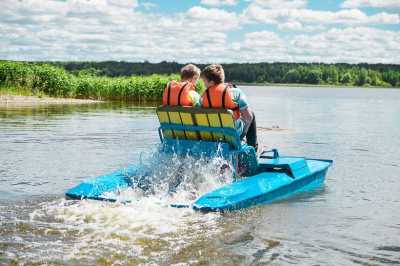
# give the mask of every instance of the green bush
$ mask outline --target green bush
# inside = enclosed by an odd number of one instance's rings
[[[289,83],[300,83],[301,81],[301,75],[297,69],[292,69],[288,71],[284,77],[284,82]]]
[[[92,69],[88,69],[88,71],[80,71],[74,75],[61,68],[46,64],[37,64],[7,61],[0,61],[0,86],[22,88],[29,91],[35,95],[45,95],[57,97],[69,97],[87,99],[132,101],[139,100],[160,100],[166,84],[172,79],[176,80],[180,79],[178,75],[161,75],[118,77],[114,78],[101,76],[97,76],[98,72]],[[197,84],[199,92],[204,89],[202,83]]]
[[[316,69],[308,72],[305,79],[306,83],[311,84],[320,84],[322,81],[322,72],[320,70]]]
[[[345,72],[347,73],[344,73],[340,79],[340,82],[343,84],[352,84],[354,81],[352,74],[349,72]]]

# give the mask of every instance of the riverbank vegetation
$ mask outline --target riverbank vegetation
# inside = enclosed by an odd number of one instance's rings
[[[160,75],[156,74],[144,76],[116,77],[98,76],[91,70],[83,70],[75,73],[71,73],[62,68],[47,64],[39,63],[32,63],[0,61],[0,90],[3,91],[21,95],[33,95],[87,99],[106,100],[133,100],[137,101],[148,100],[155,100],[161,98],[164,89],[168,81],[179,78],[177,74],[165,75]],[[201,85],[198,89],[201,90]]]
[[[400,65],[388,64],[346,64],[342,63],[336,64],[304,63],[236,63],[234,64],[223,64],[228,82],[229,81],[240,83],[302,84],[325,85],[365,86],[400,87]],[[147,62],[138,63],[120,62],[108,61],[110,62],[55,62],[54,64],[67,70],[75,73],[80,71],[89,69],[99,75],[103,75],[112,77],[136,75],[163,74],[167,74],[178,73],[183,64],[172,62],[151,63]],[[202,69],[205,65],[200,63],[198,66]]]
[[[148,62],[140,63],[112,62],[54,62],[50,63],[42,62],[26,62],[0,61],[0,93],[6,91],[21,95],[31,95],[106,100],[123,100],[128,101],[159,100],[168,81],[179,78],[178,73],[183,64],[163,62],[154,64]],[[286,63],[260,63],[256,64],[225,64],[226,80],[241,83],[299,84],[361,86],[400,87],[400,65],[390,65],[378,64],[374,65],[362,64],[355,65],[343,64],[308,64]],[[197,89],[200,91],[204,89],[203,84],[199,82]]]

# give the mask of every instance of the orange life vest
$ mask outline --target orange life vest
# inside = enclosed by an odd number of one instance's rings
[[[203,108],[218,108],[229,109],[233,111],[233,116],[235,120],[240,119],[240,111],[238,106],[232,99],[232,93],[230,85],[221,83],[217,85],[210,87],[203,93],[201,101]]]
[[[163,105],[175,106],[179,105],[180,106],[192,106],[192,100],[190,97],[190,91],[195,90],[195,86],[190,82],[182,82],[170,81],[164,91],[163,98]]]

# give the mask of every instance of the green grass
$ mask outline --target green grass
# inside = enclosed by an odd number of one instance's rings
[[[46,64],[37,64],[21,62],[4,61],[0,61],[0,86],[2,93],[10,92],[11,94],[43,96],[76,98],[83,99],[106,100],[137,101],[159,100],[162,96],[166,84],[171,80],[179,80],[179,75],[159,75],[120,77],[115,78],[100,76],[96,76],[85,73],[81,73],[76,75],[69,73],[63,69]],[[202,83],[197,83],[197,90],[201,92],[204,88]]]
[[[28,96],[37,96],[33,94],[32,93],[29,89],[18,87],[0,86],[0,95],[11,95]]]

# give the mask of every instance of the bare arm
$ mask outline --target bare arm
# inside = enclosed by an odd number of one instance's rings
[[[245,136],[250,126],[253,119],[253,115],[251,109],[248,107],[240,111],[241,115],[241,119],[242,119],[244,123],[244,127],[242,135],[242,137]]]

